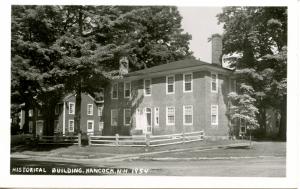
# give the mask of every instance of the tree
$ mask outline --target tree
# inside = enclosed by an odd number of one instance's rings
[[[112,77],[112,70],[118,70],[120,57],[127,56],[132,70],[135,70],[186,58],[192,55],[188,47],[188,42],[192,37],[188,34],[183,34],[180,23],[181,18],[176,7],[144,7],[108,6],[14,6],[12,24],[12,81],[15,85],[12,89],[12,101],[18,103],[24,102],[28,106],[32,100],[36,106],[37,101],[49,106],[55,102],[47,96],[58,98],[63,91],[76,93],[75,124],[75,132],[80,132],[81,93],[87,92],[91,93],[95,92],[105,85],[107,80]],[[45,108],[49,110],[54,108]]]
[[[286,120],[286,72],[287,68],[286,64],[287,40],[287,11],[286,7],[226,7],[221,14],[217,15],[219,22],[224,24],[223,47],[223,53],[230,56],[229,60],[230,66],[236,70],[235,73],[240,82],[254,89],[255,106],[259,109],[260,113],[256,116],[261,129],[264,133],[266,130],[266,109],[271,108],[279,112],[281,116],[280,129],[280,135],[284,140],[285,136]]]

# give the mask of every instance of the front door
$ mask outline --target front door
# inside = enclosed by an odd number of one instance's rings
[[[147,133],[152,133],[152,113],[151,108],[147,108],[145,109],[146,117],[146,124],[147,128],[146,129]]]
[[[37,121],[36,122],[36,135],[41,136],[43,135],[43,121],[41,120]]]

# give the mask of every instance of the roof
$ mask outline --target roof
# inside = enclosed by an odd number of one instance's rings
[[[212,64],[198,60],[192,59],[185,59],[183,60],[177,61],[169,63],[156,66],[150,68],[146,68],[142,70],[137,71],[126,74],[125,77],[136,76],[151,73],[167,71],[186,68],[204,66],[209,66],[227,70],[230,71],[230,69],[223,68],[221,65],[213,64]]]

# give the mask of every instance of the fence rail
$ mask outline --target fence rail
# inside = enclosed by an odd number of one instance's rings
[[[79,136],[40,136],[38,139],[38,144],[78,144],[79,140]]]
[[[195,141],[200,141],[204,139],[204,131],[199,131],[195,132],[185,133],[181,133],[166,135],[142,135],[124,136],[120,136],[117,134],[114,136],[89,136],[89,145],[94,146],[154,146],[159,146],[175,144],[192,142]]]

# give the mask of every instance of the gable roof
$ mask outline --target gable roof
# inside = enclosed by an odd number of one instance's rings
[[[188,68],[194,67],[205,66],[209,66],[226,70],[230,71],[230,69],[223,68],[221,65],[213,64],[212,64],[198,60],[192,59],[185,59],[183,60],[177,61],[169,63],[156,66],[150,68],[146,68],[142,70],[137,71],[126,74],[125,77],[136,76],[152,73],[161,72],[173,70]]]

